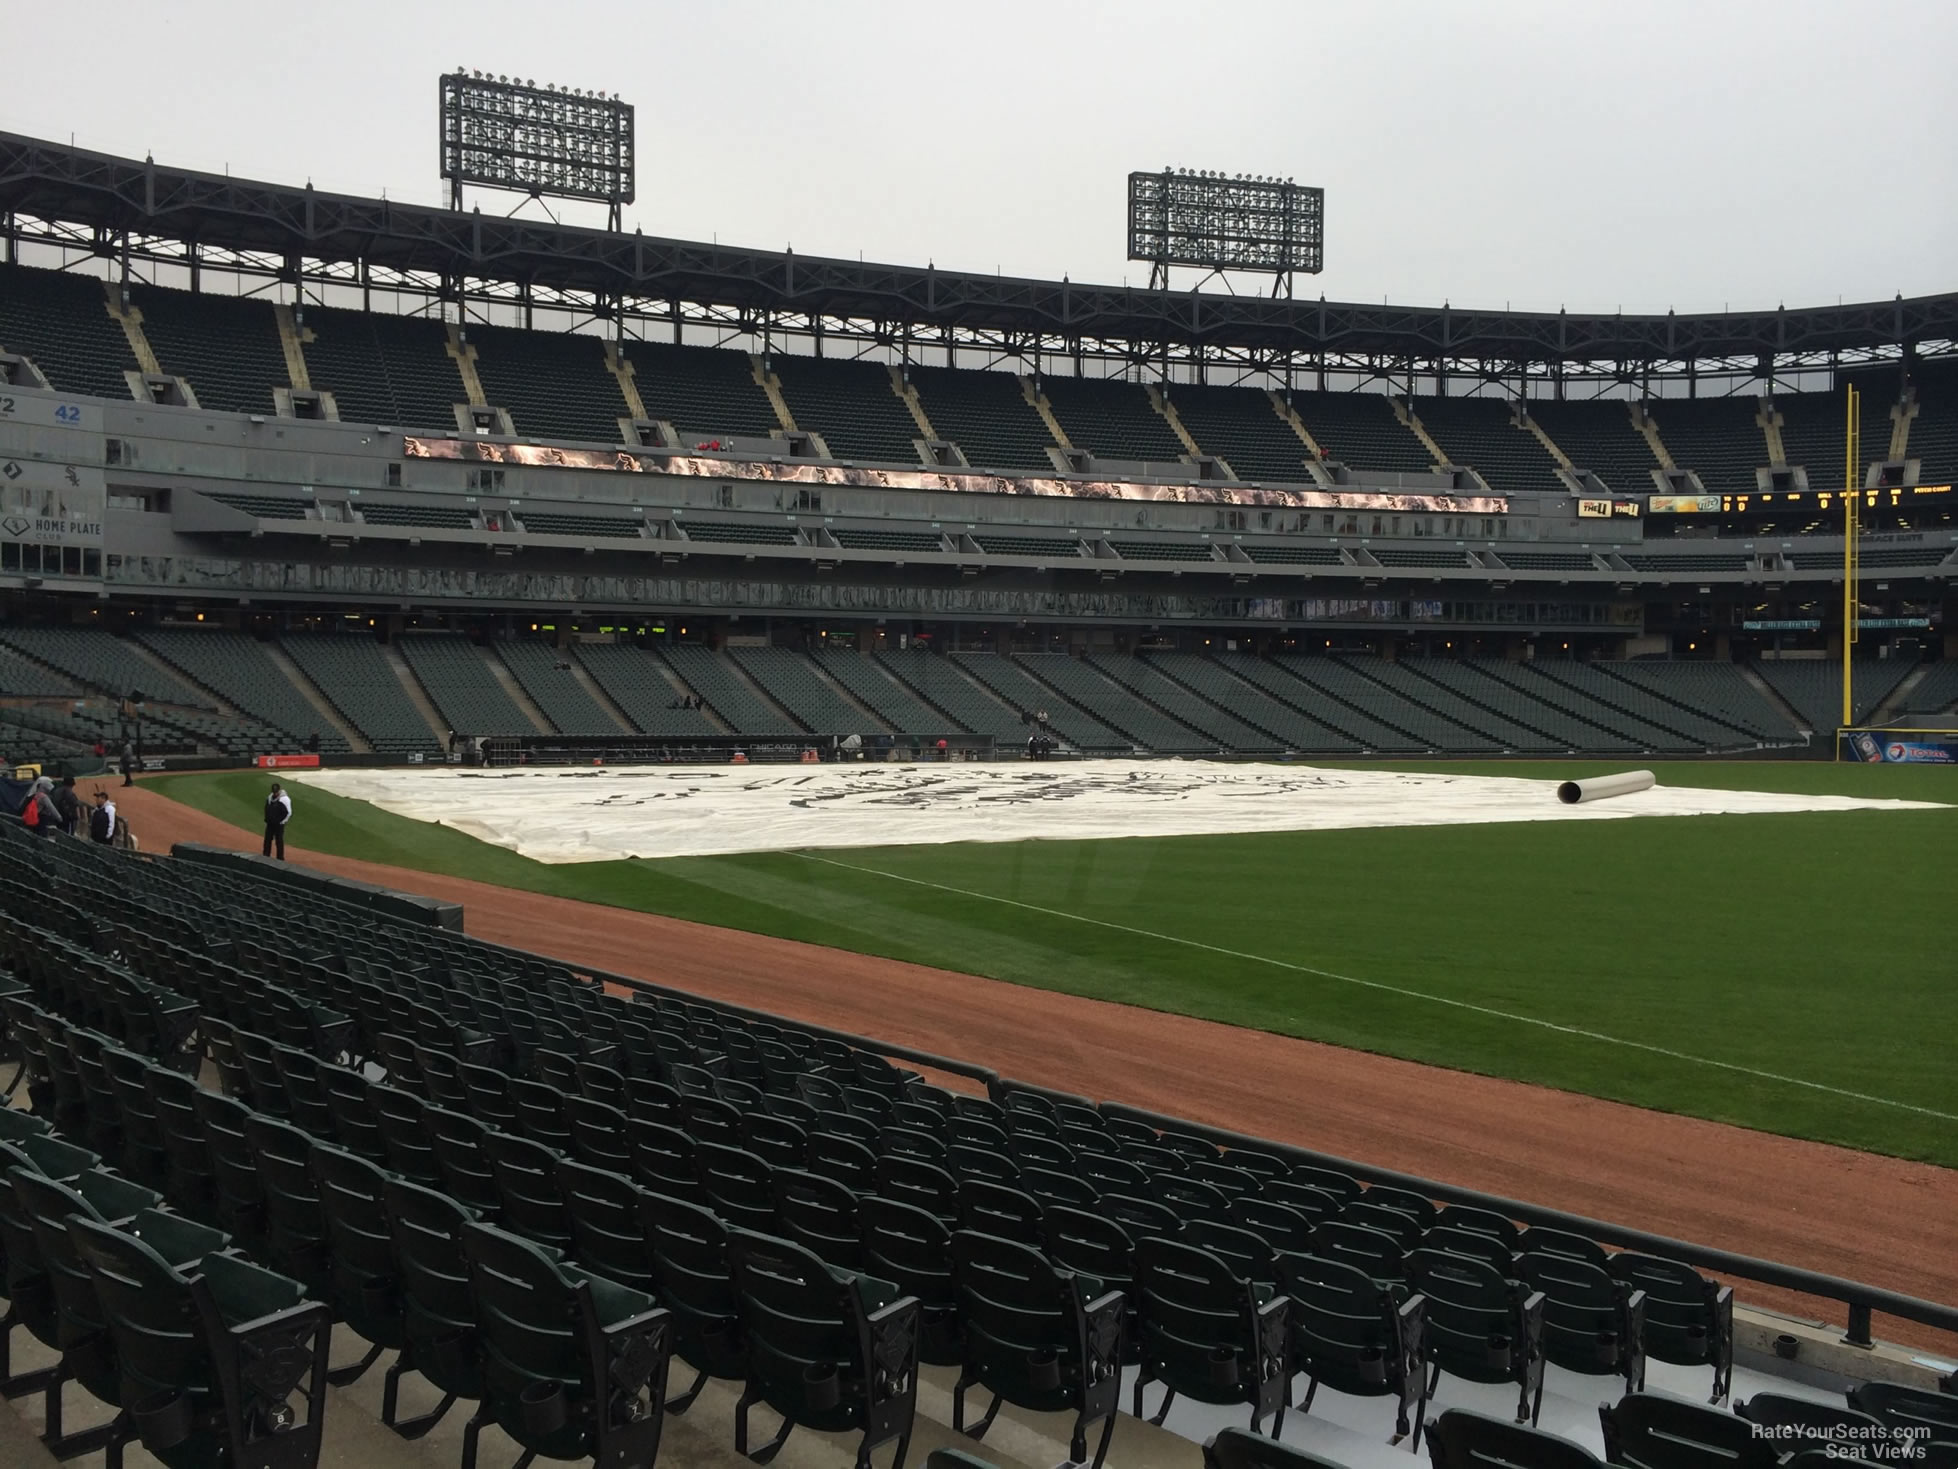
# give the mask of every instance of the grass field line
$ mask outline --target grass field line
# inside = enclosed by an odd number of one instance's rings
[[[1007,906],[1329,980],[1484,1015],[1493,1018],[1781,1084],[1904,1111],[1948,1122],[1958,1122],[1958,1115],[1918,1105],[1615,1036],[1575,1026],[1267,956],[1237,950],[1181,936],[1159,932],[842,861],[803,850],[790,853],[805,860],[978,900]]]

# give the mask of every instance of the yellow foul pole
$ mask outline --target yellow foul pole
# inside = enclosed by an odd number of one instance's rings
[[[1845,511],[1844,590],[1842,648],[1842,724],[1845,729],[1854,724],[1852,674],[1854,645],[1857,641],[1860,609],[1860,565],[1859,546],[1861,488],[1857,471],[1860,463],[1860,395],[1854,383],[1847,385],[1844,502]]]

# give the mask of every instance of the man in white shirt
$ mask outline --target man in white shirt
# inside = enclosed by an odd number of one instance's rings
[[[117,813],[115,803],[109,797],[107,791],[99,788],[93,793],[95,804],[89,815],[88,834],[91,841],[108,846],[112,842]]]
[[[292,811],[292,803],[279,784],[274,783],[266,801],[264,811],[264,839],[262,856],[271,857],[276,853],[278,860],[285,860],[284,830]]]

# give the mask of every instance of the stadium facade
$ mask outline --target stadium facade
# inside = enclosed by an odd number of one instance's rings
[[[1077,748],[1311,749],[1293,714],[1337,749],[1655,748],[1667,730],[1684,750],[1789,742],[1832,725],[1822,682],[1843,635],[1843,483],[1854,478],[1863,526],[1858,642],[1873,670],[1857,714],[1947,712],[1958,525],[1958,294],[1811,310],[1651,316],[1471,312],[1077,285],[815,259],[411,206],[196,174],[0,135],[0,606],[12,628],[149,630],[199,623],[275,637],[350,622],[390,639],[437,627],[512,641],[606,639],[666,649],[649,703],[706,696],[713,729],[748,733],[740,701],[812,731],[843,721],[950,729],[1052,699],[1082,713]],[[934,695],[920,674],[767,666],[780,647],[893,655],[923,647],[1003,662],[1074,651],[1074,665],[961,666],[959,688]],[[96,695],[122,693],[99,657],[59,662],[17,640],[14,651]],[[521,653],[492,670],[531,723],[574,732],[529,685]],[[1243,703],[1279,706],[1255,740],[1210,725]],[[610,687],[590,694],[615,728],[651,729]],[[685,672],[699,653],[731,647],[753,665]],[[586,670],[569,656],[536,674],[585,687]],[[1862,393],[1852,449],[1840,388]],[[438,723],[466,728],[431,687]]]

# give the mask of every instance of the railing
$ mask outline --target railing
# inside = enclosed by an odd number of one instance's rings
[[[1878,1312],[1958,1335],[1958,1308],[1850,1280],[1378,1167],[1342,1157],[1270,1141],[1113,1102],[1103,1102],[1096,1108],[1105,1116],[1129,1119],[1155,1128],[1203,1138],[1225,1147],[1257,1150],[1298,1163],[1341,1171],[1363,1181],[1407,1189],[1439,1202],[1481,1207],[1527,1225],[1541,1225],[1582,1235],[1604,1245],[1660,1256],[1722,1275],[1842,1303],[1846,1308],[1845,1343],[1863,1348],[1873,1345],[1872,1318]],[[1002,1083],[1004,1093],[1020,1090],[1094,1106],[1083,1099],[1007,1080]]]

